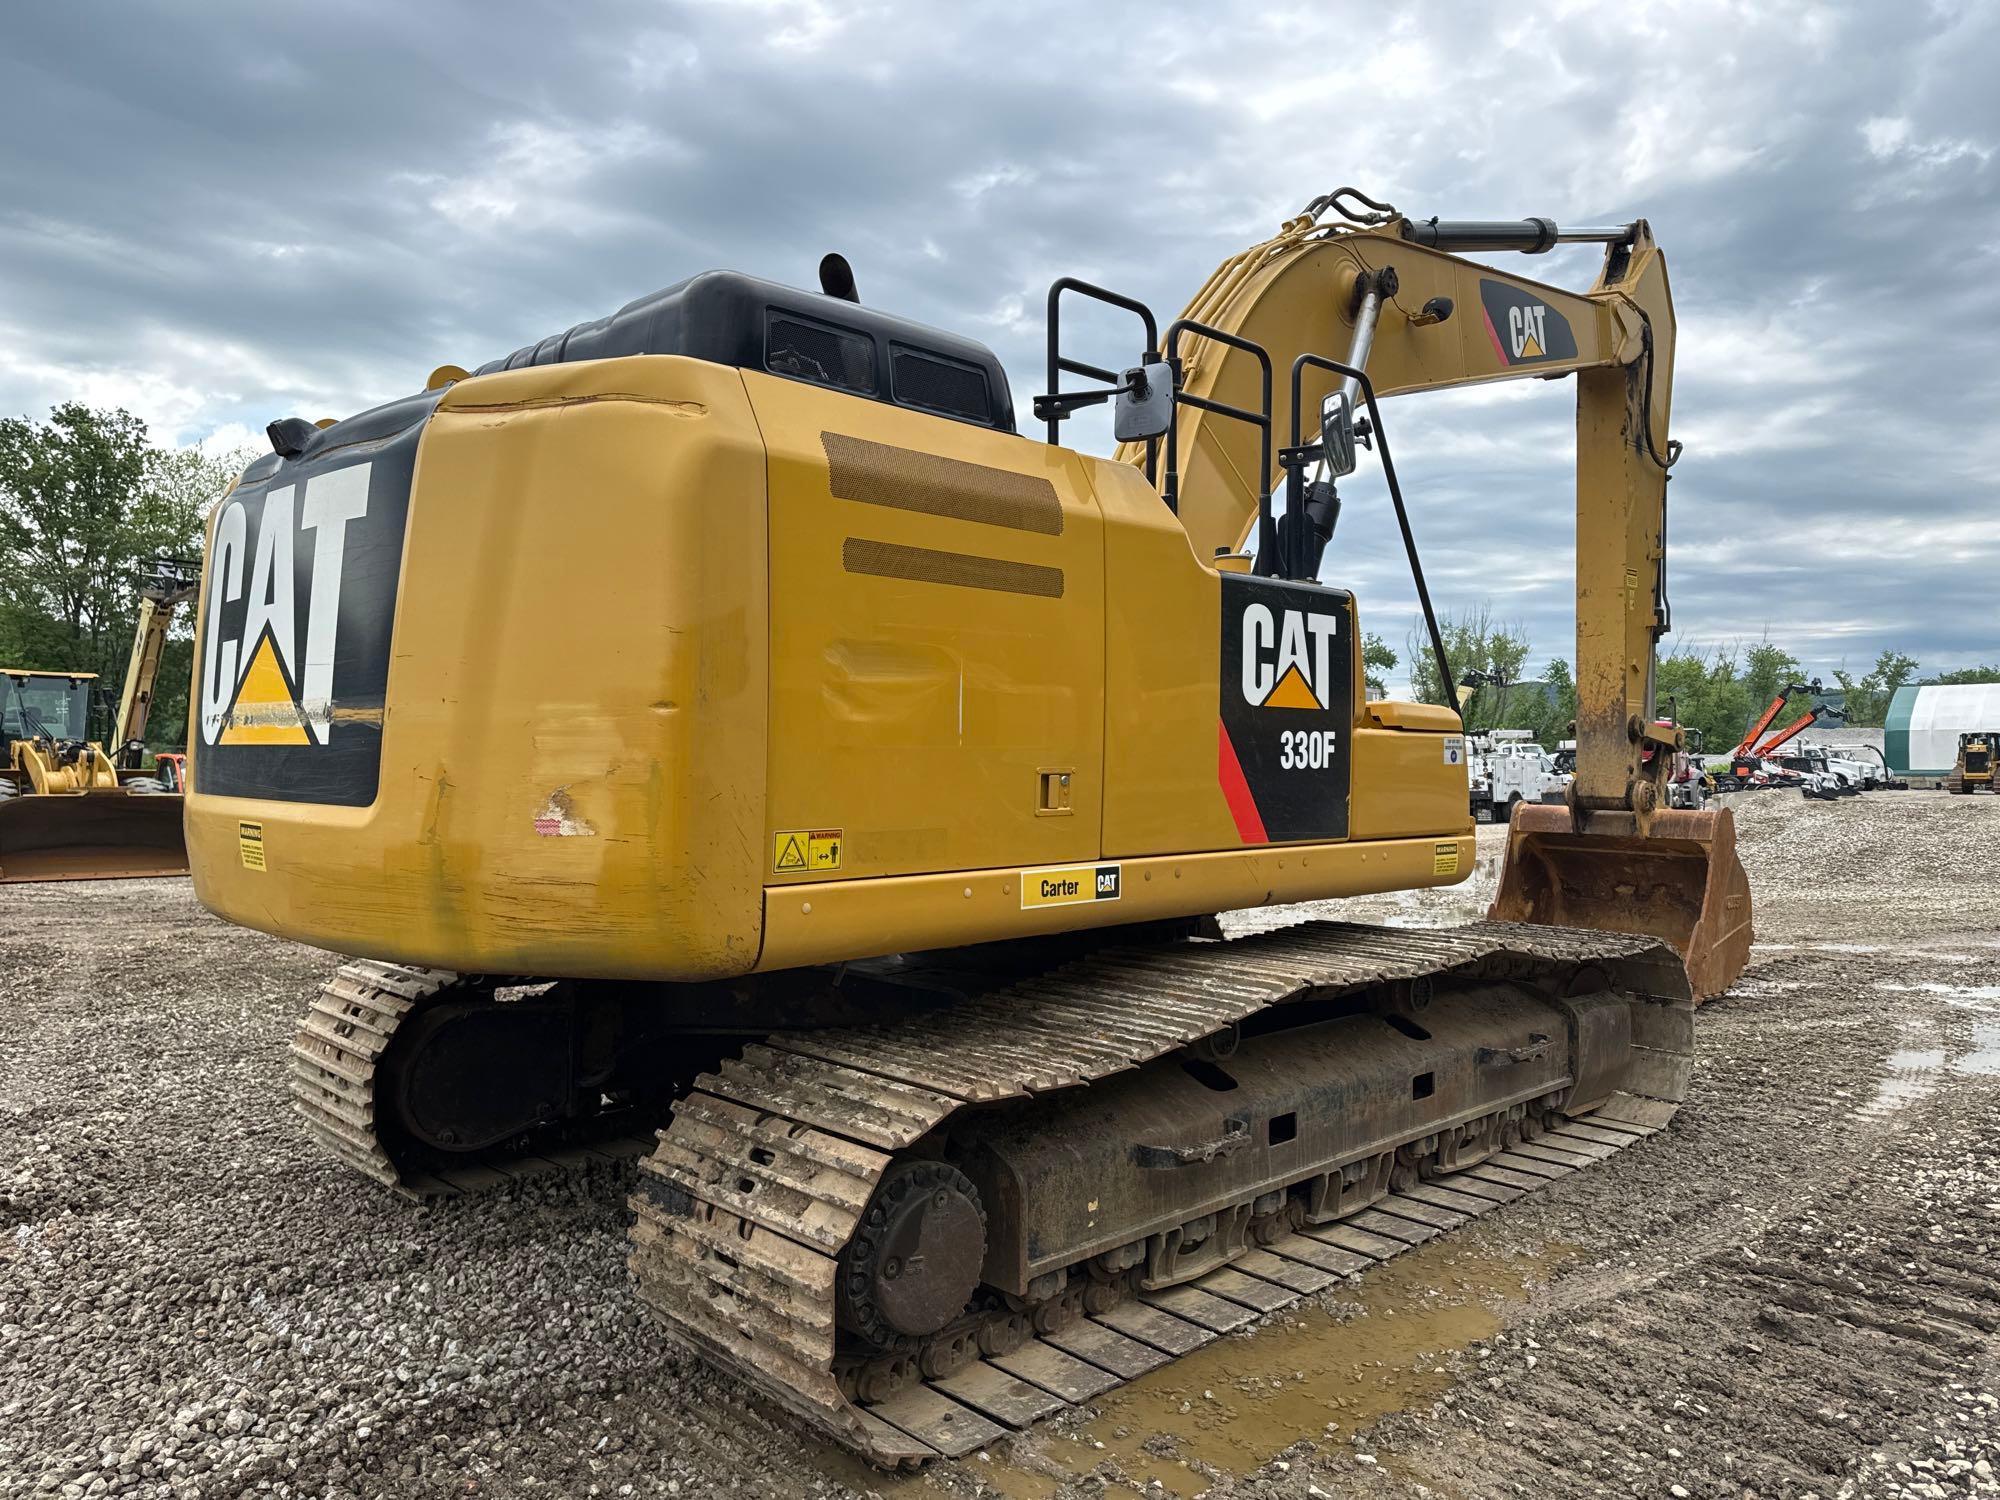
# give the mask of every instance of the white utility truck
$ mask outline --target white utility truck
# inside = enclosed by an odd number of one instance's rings
[[[1554,758],[1532,738],[1532,731],[1520,729],[1497,729],[1468,735],[1471,809],[1477,822],[1509,822],[1514,808],[1524,803],[1558,801],[1572,776],[1557,769]]]

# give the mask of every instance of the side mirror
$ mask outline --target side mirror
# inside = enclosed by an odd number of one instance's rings
[[[1344,391],[1337,391],[1322,405],[1321,422],[1321,439],[1327,472],[1334,477],[1344,477],[1353,473],[1357,467],[1356,440],[1351,399]]]
[[[1114,438],[1121,442],[1144,441],[1166,435],[1171,423],[1174,395],[1173,371],[1165,360],[1147,363],[1124,372],[1114,408]]]

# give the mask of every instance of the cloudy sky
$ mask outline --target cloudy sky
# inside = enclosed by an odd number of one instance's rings
[[[1023,425],[1039,376],[1042,295],[1053,276],[1079,273],[1176,310],[1222,257],[1265,237],[1312,195],[1351,182],[1420,216],[1651,221],[1670,261],[1680,317],[1670,575],[1680,644],[1696,648],[1773,636],[1823,672],[1899,647],[1936,669],[2000,657],[2000,6],[1975,4],[1256,4],[841,3],[837,0],[656,0],[567,5],[340,0],[307,5],[73,2],[10,7],[0,71],[0,413],[38,413],[65,398],[131,408],[167,443],[239,443],[275,416],[344,414],[414,390],[439,362],[478,363],[710,266],[730,266],[809,286],[823,250],[845,252],[868,302],[985,339],[1008,361]],[[1573,386],[1531,382],[1394,404],[1388,417],[1436,597],[1525,625],[1537,660],[1571,651]],[[1360,591],[1364,622],[1402,646],[1414,605],[1378,487],[1355,484],[1325,575]],[[1595,257],[1564,251],[1509,268],[1580,287]]]

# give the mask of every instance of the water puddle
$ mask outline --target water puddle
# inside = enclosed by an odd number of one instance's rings
[[[1979,1011],[1991,1010],[2000,1000],[2000,985],[1956,985],[1930,981],[1878,981],[1875,986],[1877,990],[1895,993],[1918,993],[1941,997],[1947,1004],[1958,1008]]]
[[[1887,1075],[1878,1084],[1877,1093],[1859,1112],[1865,1116],[1881,1116],[1891,1114],[1934,1093],[1937,1086],[1937,1073],[1944,1065],[1945,1055],[1942,1049],[1901,1049],[1890,1054],[1885,1064]]]
[[[2000,1076],[2000,1021],[1984,1021],[1973,1024],[1973,1049],[1953,1059],[1952,1068],[1955,1073],[1970,1076]]]
[[[1448,1357],[1503,1327],[1501,1313],[1570,1254],[1560,1246],[1539,1257],[1483,1255],[1446,1241],[1419,1248],[1369,1272],[1357,1285],[1332,1289],[1341,1315],[1328,1314],[1314,1298],[1297,1304],[1251,1337],[1227,1337],[1154,1371],[1100,1400],[1098,1416],[1073,1434],[1052,1434],[1043,1445],[1048,1457],[1081,1476],[1108,1459],[1142,1488],[1157,1480],[1168,1494],[1193,1497],[1211,1486],[1206,1470],[1239,1474],[1254,1471],[1303,1437],[1326,1446],[1385,1414],[1428,1405],[1456,1382]],[[1002,1487],[998,1463],[990,1482]]]
[[[1044,1474],[996,1461],[991,1464],[991,1473],[986,1472],[989,1466],[983,1462],[979,1466],[985,1490],[991,1490],[1010,1500],[1048,1500],[1059,1491],[1061,1482]]]

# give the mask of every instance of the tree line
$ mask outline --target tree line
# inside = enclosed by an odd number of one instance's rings
[[[93,410],[77,402],[56,406],[47,420],[0,418],[0,668],[96,673],[105,704],[114,705],[124,681],[139,609],[138,578],[154,557],[199,557],[205,516],[252,455],[248,451],[214,458],[197,449],[154,446],[143,422],[124,410]],[[185,741],[192,653],[190,608],[166,644],[146,738],[159,749]],[[109,734],[109,723],[92,728],[100,739]]]
[[[1523,680],[1531,643],[1524,625],[1496,623],[1488,605],[1460,613],[1446,612],[1439,617],[1440,632],[1457,686],[1472,686],[1462,709],[1467,729],[1524,728],[1547,747],[1572,736],[1577,697],[1570,663],[1563,657],[1552,658],[1537,679]],[[1779,722],[1782,727],[1819,700],[1809,689],[1813,679],[1794,654],[1767,639],[1750,645],[1678,646],[1660,658],[1655,679],[1659,712],[1701,732],[1706,751],[1718,754],[1733,749],[1751,722],[1788,686],[1806,684],[1809,691],[1793,700]],[[1836,667],[1828,694],[1836,693],[1840,711],[1829,723],[1857,727],[1882,727],[1896,690],[1909,685],[2000,683],[2000,666],[1980,666],[1921,675],[1921,663],[1905,653],[1885,649],[1865,673]],[[1427,634],[1413,631],[1407,641],[1412,696],[1424,702],[1451,702],[1440,685]]]

